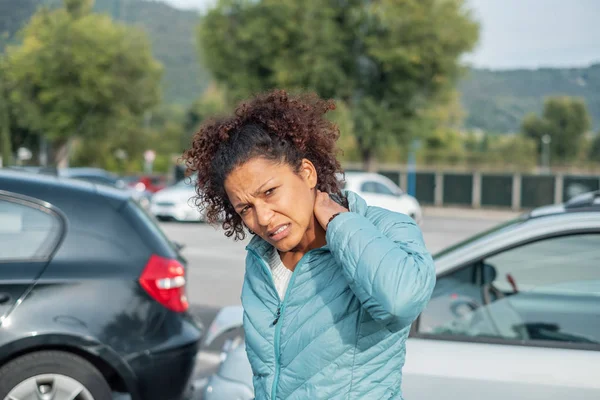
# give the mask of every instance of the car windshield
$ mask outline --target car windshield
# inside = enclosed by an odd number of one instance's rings
[[[458,249],[466,246],[476,242],[485,237],[496,233],[500,231],[509,227],[513,227],[521,224],[526,221],[526,216],[520,216],[495,226],[490,229],[486,230],[472,236],[467,239],[457,243],[451,246],[447,247],[433,255],[433,259],[438,259],[451,253]]]

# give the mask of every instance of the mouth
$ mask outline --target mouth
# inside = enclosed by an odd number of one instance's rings
[[[268,234],[269,238],[274,241],[278,241],[284,238],[289,234],[290,229],[290,225],[289,223],[287,224],[283,224],[278,226],[274,229],[269,231]]]

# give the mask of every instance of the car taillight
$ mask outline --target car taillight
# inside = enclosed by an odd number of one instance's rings
[[[185,291],[186,285],[185,272],[184,268],[177,260],[164,258],[156,255],[152,255],[147,264],[139,279],[140,284],[150,296],[168,309],[178,312],[185,312],[189,307]]]

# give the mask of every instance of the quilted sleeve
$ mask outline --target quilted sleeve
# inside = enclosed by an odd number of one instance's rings
[[[368,218],[353,212],[342,213],[330,222],[326,234],[328,245],[335,259],[342,267],[343,273],[356,296],[373,318],[385,324],[392,329],[398,330],[410,325],[425,307],[431,296],[435,283],[435,269],[433,259],[425,247],[421,231],[410,217],[381,209],[383,229],[378,228]]]

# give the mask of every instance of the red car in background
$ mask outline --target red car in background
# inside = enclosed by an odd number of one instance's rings
[[[127,182],[128,186],[135,188],[139,191],[143,191],[145,190],[150,192],[155,193],[163,189],[167,186],[167,177],[162,175],[144,175],[138,176],[128,177]]]

